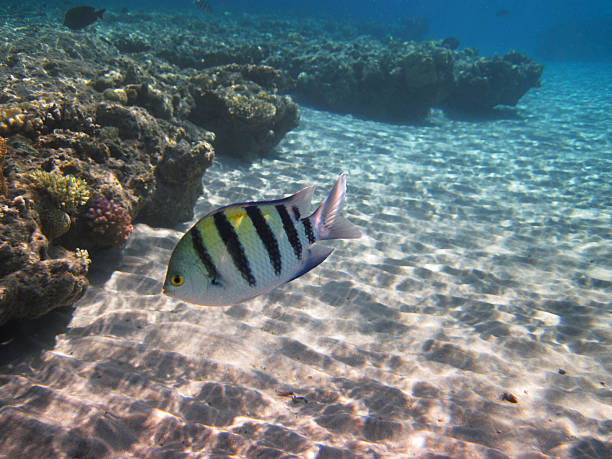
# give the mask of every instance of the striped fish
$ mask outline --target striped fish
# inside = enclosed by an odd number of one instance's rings
[[[332,253],[333,249],[315,243],[321,240],[347,238],[358,238],[362,235],[358,228],[338,215],[346,193],[346,174],[342,173],[329,194],[312,215],[306,216],[314,190],[314,186],[308,187],[290,197],[273,201],[239,203],[217,209],[207,215],[186,232],[177,244],[170,259],[163,287],[164,294],[202,305],[227,305],[241,302],[267,292],[277,286],[301,276],[321,263]]]

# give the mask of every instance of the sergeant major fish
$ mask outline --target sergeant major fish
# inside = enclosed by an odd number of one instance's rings
[[[315,186],[310,186],[289,197],[280,200],[239,203],[220,208],[209,213],[184,234],[174,249],[169,262],[163,288],[163,294],[201,305],[227,305],[242,302],[267,292],[306,273],[321,263],[332,253],[333,249],[316,243],[322,240],[361,237],[361,231],[354,225],[338,215],[346,194],[346,173],[342,173],[330,193],[312,215],[303,217],[308,210]]]

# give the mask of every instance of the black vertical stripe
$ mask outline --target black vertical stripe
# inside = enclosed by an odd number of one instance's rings
[[[192,240],[193,246],[201,261],[205,267],[207,271],[208,275],[211,280],[217,280],[219,276],[214,263],[208,251],[203,242],[201,234],[197,226],[194,226],[190,232]]]
[[[259,207],[255,205],[250,205],[245,208],[247,215],[251,220],[260,239],[264,245],[268,253],[270,261],[277,276],[281,274],[281,256],[277,240],[265,219]]]
[[[313,234],[312,226],[311,222],[309,218],[305,218],[301,220],[301,221],[304,227],[306,235],[310,244],[313,244],[315,241],[314,232]]]
[[[302,254],[302,246],[300,241],[298,235],[297,231],[289,214],[285,206],[281,204],[275,206],[280,217],[282,221],[285,232],[297,258],[301,260]]]
[[[220,211],[213,215],[215,225],[219,235],[223,241],[233,261],[235,266],[249,285],[253,287],[256,285],[256,281],[251,271],[250,265],[244,250],[232,225],[227,218],[224,212]]]
[[[294,218],[296,222],[300,220],[300,212],[298,207],[296,206],[292,206],[292,210],[294,215]]]

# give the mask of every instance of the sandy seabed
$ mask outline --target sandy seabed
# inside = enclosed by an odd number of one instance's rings
[[[349,188],[344,214],[367,233],[361,240],[335,241],[336,252],[313,272],[247,303],[222,308],[196,306],[159,295],[166,265],[175,242],[193,221],[173,231],[138,225],[113,272],[92,272],[94,283],[56,338],[0,367],[0,454],[16,457],[141,457],[224,456],[333,458],[363,456],[418,457],[612,457],[612,209],[612,66],[549,65],[542,88],[528,92],[514,115],[493,121],[453,121],[436,112],[425,126],[388,125],[303,108],[301,127],[287,135],[275,154],[247,166],[220,158],[204,177],[205,192],[195,208],[198,218],[216,207],[238,201],[277,198],[317,183],[313,207],[323,198],[340,172],[349,172]]]

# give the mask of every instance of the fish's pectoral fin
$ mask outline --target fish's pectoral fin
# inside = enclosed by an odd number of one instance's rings
[[[321,245],[316,245],[307,250],[307,255],[304,259],[302,265],[298,271],[288,282],[293,280],[303,275],[314,268],[320,264],[333,252],[334,248],[329,247]]]

